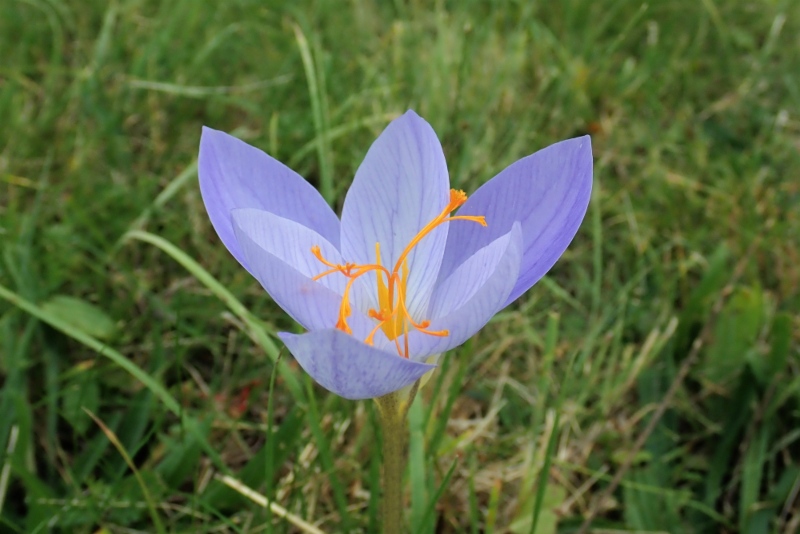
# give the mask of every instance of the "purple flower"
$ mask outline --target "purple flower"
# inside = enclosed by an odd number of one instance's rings
[[[257,279],[276,302],[309,332],[278,334],[301,366],[321,385],[344,398],[358,399],[382,396],[412,384],[433,368],[436,356],[465,342],[497,313],[538,281],[555,263],[575,235],[588,206],[592,182],[592,154],[589,136],[560,142],[513,163],[469,197],[451,189],[443,150],[431,126],[411,110],[389,124],[370,148],[346,196],[340,220],[314,188],[299,175],[265,153],[225,133],[204,127],[200,146],[199,171],[201,193],[214,229],[230,252]]]

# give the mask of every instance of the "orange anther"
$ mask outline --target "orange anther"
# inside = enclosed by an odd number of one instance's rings
[[[459,190],[451,189],[450,192],[450,200],[448,213],[459,207],[465,203],[467,199],[467,195],[463,191]]]

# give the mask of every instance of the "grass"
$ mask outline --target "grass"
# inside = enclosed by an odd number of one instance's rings
[[[407,521],[411,532],[726,532],[800,532],[800,217],[800,5],[790,0],[483,2],[194,2],[10,0],[0,6],[0,386],[0,532],[376,532],[378,527],[379,438],[373,404],[341,400],[310,383],[273,334],[297,328],[234,261],[212,233],[198,193],[195,163],[201,124],[232,132],[289,164],[316,185],[337,208],[368,145],[391,118],[411,107],[431,122],[443,142],[453,184],[470,192],[514,160],[558,140],[590,132],[595,156],[595,188],[589,213],[575,242],[549,275],[468,343],[448,355],[410,413]]]

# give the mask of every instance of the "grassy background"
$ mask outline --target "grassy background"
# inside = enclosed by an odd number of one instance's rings
[[[595,187],[590,211],[575,242],[547,277],[464,346],[448,355],[410,414],[408,520],[410,532],[576,532],[588,517],[595,532],[796,532],[800,527],[800,318],[800,118],[800,3],[791,0],[527,1],[261,2],[0,0],[0,532],[313,532],[296,515],[326,532],[377,532],[379,462],[374,407],[368,402],[346,402],[314,386],[274,341],[273,332],[295,327],[218,243],[203,210],[194,171],[201,124],[232,132],[284,161],[316,185],[337,208],[371,141],[389,120],[411,107],[431,122],[443,142],[454,186],[470,192],[509,163],[557,140],[591,132],[595,157]],[[251,488],[282,506],[267,512],[241,485]]]

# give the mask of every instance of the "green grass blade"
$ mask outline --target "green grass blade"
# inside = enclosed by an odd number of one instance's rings
[[[550,474],[550,468],[555,450],[556,443],[558,442],[559,432],[559,421],[560,419],[559,412],[556,412],[554,418],[544,457],[544,461],[537,478],[537,488],[529,533],[535,534],[542,512],[542,506],[544,502]]]
[[[177,247],[163,238],[150,233],[138,230],[134,230],[127,233],[123,239],[136,239],[153,245],[165,252],[180,264],[204,285],[218,298],[240,319],[247,325],[251,335],[278,367],[282,378],[285,382],[287,387],[297,400],[302,400],[304,396],[302,389],[294,372],[286,366],[285,362],[279,360],[279,349],[260,322],[252,315],[242,303],[198,263]]]
[[[421,517],[420,522],[421,526],[426,524],[434,519],[434,513],[437,503],[448,487],[456,468],[458,464],[458,458],[455,458],[450,467],[443,478],[441,483],[428,502],[423,515]]]
[[[210,445],[206,437],[199,433],[199,427],[194,419],[186,415],[177,400],[157,381],[137,365],[115,350],[70,325],[62,320],[0,285],[0,297],[15,306],[107,358],[130,374],[138,381],[153,392],[168,410],[180,418],[190,433],[196,433],[204,447],[205,451],[220,469],[227,470],[218,453]]]
[[[308,84],[308,90],[311,101],[316,135],[316,143],[318,159],[320,170],[320,191],[323,197],[329,204],[333,203],[335,193],[333,181],[333,172],[329,140],[326,96],[324,90],[323,72],[319,66],[320,57],[315,63],[308,40],[305,34],[299,25],[295,24],[293,27],[297,43],[301,56]]]

